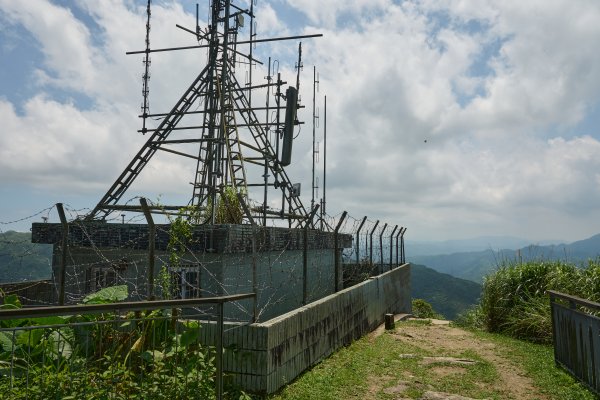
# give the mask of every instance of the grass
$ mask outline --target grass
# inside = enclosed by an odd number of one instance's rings
[[[586,266],[582,267],[560,261],[548,261],[541,260],[522,263],[510,263],[502,265],[494,272],[485,278],[480,303],[470,311],[458,318],[457,322],[464,326],[479,328],[491,332],[501,333],[530,341],[549,344],[552,340],[551,331],[550,304],[546,290],[555,290],[595,301],[600,300],[600,260],[590,260]]]
[[[411,340],[398,340],[398,336],[386,332],[376,338],[364,338],[339,351],[269,399],[392,399],[399,396],[392,389],[397,388],[403,398],[420,398],[426,390],[453,393],[475,398],[504,399],[511,396],[520,396],[519,390],[528,392],[532,383],[536,392],[532,395],[543,399],[570,400],[591,400],[597,398],[573,377],[555,365],[551,340],[550,307],[546,290],[553,289],[596,301],[600,300],[600,259],[591,261],[584,267],[557,261],[533,261],[525,263],[503,265],[485,279],[480,305],[458,320],[475,334],[476,340],[492,346],[495,360],[506,359],[496,365],[481,357],[478,347],[466,347],[474,350],[458,354],[448,354],[445,348],[422,348],[411,345]],[[431,354],[475,359],[478,363],[459,369],[435,363],[437,370],[421,362],[422,358]],[[517,369],[517,374],[521,373],[529,380],[517,389],[516,381],[507,383],[498,378],[512,372],[510,368]],[[444,368],[450,373],[435,373]]]
[[[541,344],[537,344],[497,334],[475,331],[476,336],[484,340],[490,341],[502,347],[506,356],[507,356],[522,368],[528,377],[532,379],[536,387],[544,394],[551,399],[572,400],[593,400],[598,398],[594,395],[575,379],[561,368],[555,366],[553,350],[552,346]]]
[[[494,388],[492,384],[500,377],[496,366],[481,357],[474,351],[468,351],[456,354],[443,354],[479,361],[474,365],[465,366],[459,375],[451,374],[443,376],[431,372],[432,366],[421,363],[422,357],[440,355],[437,349],[424,349],[411,345],[404,340],[398,340],[396,336],[387,332],[376,338],[365,337],[342,349],[304,374],[277,394],[269,396],[269,400],[350,399],[393,399],[398,397],[398,393],[393,393],[392,387],[403,385],[402,398],[420,398],[426,390],[455,393],[474,398],[504,399],[508,396],[502,389]],[[480,340],[493,343],[506,358],[521,366],[526,376],[530,378],[541,393],[550,399],[572,399],[591,400],[595,397],[566,373],[555,366],[552,347],[522,341],[497,334],[477,332],[476,337]],[[444,367],[443,363],[434,366]],[[413,326],[419,323],[411,322]]]

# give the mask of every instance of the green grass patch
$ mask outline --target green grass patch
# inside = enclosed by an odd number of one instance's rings
[[[522,368],[528,377],[532,379],[535,385],[540,391],[551,399],[562,400],[593,400],[598,398],[566,371],[556,366],[554,360],[553,347],[549,345],[532,343],[498,334],[475,331],[476,336],[484,340],[490,341],[502,347],[504,354]]]
[[[476,358],[481,364],[464,367],[464,372],[461,377],[467,376],[459,382],[453,377],[436,378],[431,372],[432,365],[421,365],[422,357],[440,355],[433,350],[426,350],[411,345],[389,333],[385,333],[374,339],[365,337],[342,349],[307,372],[276,395],[270,396],[271,400],[288,399],[361,399],[365,398],[386,399],[394,399],[398,395],[394,393],[386,393],[385,390],[400,385],[405,385],[402,396],[412,398],[420,398],[426,390],[443,391],[459,385],[461,392],[467,395],[500,399],[500,395],[481,388],[476,382],[491,382],[498,377],[493,367],[473,354],[456,354],[452,356],[467,358]],[[413,325],[426,326],[429,322],[414,322]]]
[[[496,365],[484,359],[475,351],[456,352],[452,354],[440,353],[440,349],[424,349],[411,344],[402,338],[402,330],[398,329],[395,334],[386,332],[376,338],[365,337],[342,349],[307,372],[276,394],[266,397],[271,400],[350,399],[372,399],[419,398],[427,391],[447,392],[474,398],[501,399],[510,398],[505,389],[494,384],[501,378]],[[497,334],[475,332],[478,341],[495,343],[498,353],[522,368],[525,376],[530,378],[541,395],[556,400],[573,399],[590,400],[595,399],[594,395],[565,372],[555,366],[552,347],[518,340]],[[477,364],[460,366],[440,362],[427,365],[421,361],[428,356],[446,356],[476,360]],[[403,322],[399,327],[408,325],[428,329],[428,322]],[[450,372],[446,375],[435,372],[447,367]]]

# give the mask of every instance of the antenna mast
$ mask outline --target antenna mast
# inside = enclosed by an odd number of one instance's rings
[[[321,213],[322,217],[326,212],[326,167],[327,163],[326,159],[327,155],[327,97],[325,94],[324,99],[324,151],[323,174],[323,187],[322,191],[323,195],[322,200]]]
[[[316,70],[316,66],[313,66],[313,94],[312,105],[313,109],[312,120],[312,189],[311,208],[311,212],[315,206],[315,167],[316,157],[318,153],[318,148],[316,148],[316,127],[318,118],[316,108],[316,92],[318,89],[319,82]]]
[[[144,136],[147,131],[146,124],[146,120],[148,116],[149,110],[149,104],[148,100],[149,92],[149,88],[148,84],[150,77],[149,70],[150,62],[150,34],[151,26],[150,28],[151,8],[151,0],[148,0],[147,5],[147,15],[146,30],[145,45],[146,43],[145,56],[143,61],[145,68],[144,73],[142,77],[143,79],[143,88],[142,92],[143,96],[143,103],[141,108],[142,116],[142,133]]]

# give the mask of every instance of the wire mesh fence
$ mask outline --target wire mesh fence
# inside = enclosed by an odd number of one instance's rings
[[[0,392],[5,399],[64,399],[69,398],[130,399],[134,398],[155,399],[222,399],[225,393],[228,398],[239,398],[241,392],[224,384],[223,363],[224,352],[223,343],[223,304],[252,297],[253,293],[234,296],[199,299],[48,307],[25,309],[0,309]],[[207,307],[216,309],[216,337],[206,337],[202,332]],[[14,296],[6,306],[18,306]]]
[[[404,227],[364,217],[356,218],[344,212],[335,216],[320,214],[314,224],[314,229],[289,229],[246,225],[218,227],[196,226],[186,238],[173,240],[172,224],[156,224],[155,238],[151,241],[149,228],[141,221],[125,220],[91,224],[76,218],[81,211],[65,207],[65,213],[71,218],[65,250],[60,224],[46,222],[57,215],[52,207],[25,219],[30,221],[43,215],[43,222],[34,224],[34,237],[42,235],[33,241],[50,245],[26,243],[22,236],[13,242],[30,248],[11,261],[26,264],[30,261],[42,264],[45,270],[33,277],[21,274],[9,284],[1,273],[21,271],[28,267],[0,269],[0,288],[6,293],[17,293],[25,305],[51,305],[59,302],[63,291],[64,304],[78,304],[90,293],[113,285],[128,285],[130,300],[145,300],[154,298],[177,299],[228,295],[244,292],[256,292],[256,298],[229,306],[225,318],[265,320],[391,269],[404,263]],[[149,257],[149,242],[156,242],[156,253]],[[1,225],[9,228],[15,221]],[[155,267],[149,269],[150,257]]]
[[[352,237],[352,246],[342,250],[344,288],[361,282],[373,276],[381,274],[405,263],[404,236],[407,228],[396,224],[392,224],[378,220],[372,220],[365,216],[359,219],[349,215],[340,223],[339,233],[347,234]]]

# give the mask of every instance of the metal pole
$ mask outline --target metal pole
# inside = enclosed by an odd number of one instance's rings
[[[218,315],[217,328],[216,349],[217,352],[216,357],[216,396],[217,400],[222,400],[223,396],[223,340],[224,324],[223,322],[224,306],[223,302],[218,302]]]
[[[308,289],[307,285],[308,281],[308,230],[312,223],[314,216],[319,208],[318,204],[311,212],[305,225],[303,231],[303,293],[303,305],[306,305],[308,301],[308,295],[307,291]]]
[[[142,113],[143,122],[142,131],[143,135],[147,132],[146,123],[147,117],[148,119],[149,107],[148,101],[149,89],[148,82],[150,78],[149,72],[150,60],[149,54],[150,52],[150,29],[151,7],[151,0],[148,0],[147,5],[147,16],[146,31],[146,35],[145,44],[146,42],[145,56],[143,62],[145,64],[145,68],[143,78],[143,88],[142,92],[143,96]]]
[[[303,231],[303,297],[302,304],[305,305],[307,304],[307,286],[308,264],[308,230],[309,224],[305,224]]]
[[[392,265],[393,259],[392,261],[393,255],[393,238],[396,231],[398,227],[398,225],[396,225],[393,230],[390,236],[390,261],[389,266],[390,266],[389,270],[391,271],[392,269]]]
[[[380,273],[383,273],[383,234],[389,224],[385,223],[381,231],[379,236],[380,252],[380,269],[381,267]]]
[[[124,302],[100,304],[94,304],[45,307],[47,306],[29,307],[18,309],[0,309],[0,321],[5,320],[25,319],[29,318],[40,317],[88,314],[109,313],[124,313],[130,311],[140,311],[152,309],[195,308],[206,305],[218,304],[220,302],[229,302],[243,300],[255,296],[251,293],[244,293],[242,294],[221,296],[219,297],[211,297],[173,300],[143,301]]]
[[[340,251],[338,243],[338,234],[339,230],[347,215],[346,210],[342,214],[334,231],[334,259],[335,289],[335,293],[342,289],[343,283],[343,275],[339,272],[342,272],[342,268],[340,268]]]
[[[256,39],[251,42],[253,43],[262,43],[278,41],[290,40],[310,38],[323,37],[323,34],[309,34],[305,35],[301,35],[281,37],[272,38],[264,39]],[[169,51],[187,50],[192,49],[205,48],[210,47],[210,43],[209,45],[198,45],[177,47],[163,48],[154,49],[150,50],[150,53]],[[146,50],[140,50],[136,51],[129,51],[125,53],[127,55],[144,54]],[[251,41],[237,41],[236,45],[249,44]],[[217,21],[218,17],[213,20]],[[258,60],[253,60],[256,62]]]
[[[265,156],[264,179],[263,208],[263,226],[267,226],[267,214],[268,182],[268,164],[270,161],[277,165],[279,158],[279,135],[277,131],[275,132],[276,138],[274,160],[268,160],[268,156]],[[268,64],[267,83],[268,85],[266,91],[266,118],[267,124],[265,128],[266,136],[267,141],[269,137],[270,125],[268,124],[269,120],[270,96],[271,70],[271,59],[269,56]],[[279,96],[277,96],[277,107],[279,110]],[[276,174],[273,178],[277,179]],[[252,7],[253,5],[253,1],[251,1]]]
[[[371,267],[373,266],[373,239],[372,241],[373,234],[375,231],[379,223],[379,220],[377,220],[369,236],[369,255]]]
[[[326,214],[326,181],[327,147],[327,96],[324,96],[324,151],[323,174],[323,192],[322,211],[321,209],[322,214]]]
[[[312,122],[312,190],[311,207],[311,211],[314,207],[315,199],[315,143],[316,129],[315,125],[316,121],[316,108],[315,104],[316,86],[317,82],[316,77],[316,66],[313,66],[313,98],[312,103],[313,107]]]
[[[356,233],[356,261],[357,265],[360,264],[360,239],[359,235],[362,228],[365,222],[366,222],[367,216],[365,216],[362,220]]]
[[[249,40],[249,82],[248,87],[252,87],[252,75],[253,63],[253,45],[254,47],[253,40],[255,35],[254,30],[254,1],[250,1],[250,27],[249,31],[250,35]],[[252,105],[252,90],[250,90],[248,94],[248,103],[251,109]]]
[[[66,266],[68,250],[68,234],[69,230],[68,225],[64,211],[62,203],[57,203],[56,205],[59,216],[61,222],[62,230],[61,255],[60,269],[59,274],[59,297],[58,301],[60,306],[64,305],[65,291]]]
[[[149,227],[148,236],[148,279],[147,300],[154,300],[154,279],[155,257],[155,242],[156,230],[154,222],[146,200],[145,198],[140,198],[140,203]]]
[[[395,240],[396,238],[396,265],[399,265],[399,238],[404,228],[402,227],[400,227],[400,229],[397,234]]]
[[[400,238],[401,246],[401,259],[403,265],[406,261],[405,256],[404,235],[405,231],[406,233],[407,228],[403,228],[405,229],[401,232]]]
[[[216,154],[217,158],[216,162],[217,170],[217,179],[221,179],[221,183],[224,183],[223,175],[226,175],[226,169],[225,165],[226,161],[224,154],[227,137],[227,133],[225,127],[226,99],[228,95],[227,87],[228,83],[229,67],[228,53],[229,45],[230,13],[230,0],[224,0],[224,18],[219,22],[223,22],[222,50],[221,57],[220,97],[217,102],[220,108],[220,113],[219,136],[217,142],[218,150]]]
[[[242,193],[237,193],[237,197],[252,227],[252,289],[254,294],[253,307],[253,316],[252,323],[257,322],[257,301],[258,296],[257,271],[256,239],[256,224],[245,201]]]

